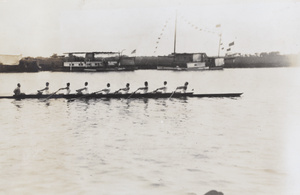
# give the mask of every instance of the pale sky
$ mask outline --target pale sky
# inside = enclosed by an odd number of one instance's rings
[[[209,1],[193,0],[0,0],[0,54],[7,54],[29,56],[50,56],[54,53],[61,54],[65,52],[84,51],[123,51],[123,54],[129,55],[136,48],[136,56],[145,55],[150,56],[167,55],[173,52],[175,20],[177,10],[177,39],[176,52],[204,52],[213,57],[218,54],[219,33],[222,33],[222,42],[226,51],[229,43],[234,41],[233,52],[239,52],[245,54],[251,54],[262,52],[278,51],[283,54],[300,53],[300,2],[291,0],[264,1],[250,0],[243,1],[233,0],[222,1],[214,0]],[[216,24],[221,24],[221,28],[216,28]]]

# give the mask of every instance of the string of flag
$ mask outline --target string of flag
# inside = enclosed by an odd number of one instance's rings
[[[234,46],[234,42],[232,42],[228,44],[228,47],[230,47],[225,50],[227,51],[231,51],[232,46]],[[225,47],[221,48],[224,49],[224,48]]]
[[[162,29],[160,34],[157,39],[156,44],[154,51],[155,54],[156,52],[158,47],[161,39],[164,33],[165,29],[167,26],[170,20],[170,18],[168,18],[165,23]]]
[[[219,34],[219,32],[214,31],[207,27],[201,27],[191,22],[186,18],[182,15],[179,17],[187,24],[192,28],[196,30],[201,32],[205,32],[213,34]],[[218,24],[214,27],[219,28],[221,27],[221,24]]]
[[[186,18],[182,15],[180,15],[180,18],[187,24],[192,28],[198,31],[203,32],[214,34],[216,34],[220,36],[221,38],[222,34],[221,33],[216,31],[217,30],[211,30],[211,28],[205,27],[201,27],[191,22]],[[157,39],[154,51],[154,53],[156,53],[159,46],[160,41],[164,34],[166,28],[171,18],[168,18],[164,24],[164,25]],[[234,42],[230,42],[228,45],[229,48],[226,49],[226,51],[231,51],[232,46],[234,46]],[[220,46],[222,46],[222,48],[220,49],[224,50],[225,48],[223,43],[221,41]],[[216,26],[215,24],[215,28],[221,28],[221,24],[217,24]],[[135,51],[134,52],[135,54]]]

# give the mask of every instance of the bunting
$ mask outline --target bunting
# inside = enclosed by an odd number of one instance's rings
[[[228,44],[230,45],[228,46],[233,46],[234,44],[234,42],[232,42]]]
[[[197,31],[209,33],[213,34],[217,34],[217,35],[221,36],[220,32],[216,32],[216,30],[211,30],[211,28],[203,27],[199,27],[201,26],[196,25],[183,16],[181,15],[178,16],[183,20],[181,21],[183,21],[193,29],[197,30]],[[172,18],[168,18],[164,25],[163,26],[163,27],[160,34],[157,39],[156,44],[154,51],[155,54],[156,52],[158,47],[161,39],[164,33],[165,29],[168,25],[168,23],[171,19]],[[221,27],[221,24],[218,24],[214,27],[219,28]]]
[[[166,27],[167,27],[168,21],[169,23],[170,18],[168,19],[167,20],[163,26],[163,27],[159,36],[157,39],[156,44],[154,51],[154,53],[156,53],[158,46],[160,42],[161,38],[162,37]]]
[[[204,27],[200,28],[200,26],[196,25],[190,21],[187,20],[184,16],[180,16],[180,19],[181,17],[183,21],[192,28],[199,31],[210,33],[215,34],[219,34],[213,30],[209,29],[211,28]],[[218,24],[214,27],[219,28],[221,27],[221,24]]]

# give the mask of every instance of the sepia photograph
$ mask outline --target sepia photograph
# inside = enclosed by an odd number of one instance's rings
[[[300,0],[78,0],[0,0],[0,166],[0,194],[29,194],[134,195],[300,195],[300,120]]]

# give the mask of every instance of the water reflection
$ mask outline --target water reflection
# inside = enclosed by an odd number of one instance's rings
[[[147,111],[148,106],[149,104],[148,105],[149,99],[148,98],[144,98],[143,101],[145,105],[144,107],[144,111]]]
[[[104,103],[105,104],[109,106],[111,103],[111,98],[104,98],[102,99],[101,99]]]
[[[23,105],[21,100],[13,100],[12,103],[18,108],[22,108]]]

